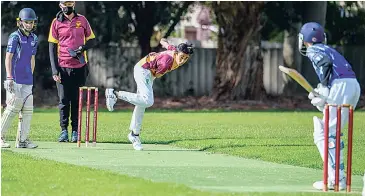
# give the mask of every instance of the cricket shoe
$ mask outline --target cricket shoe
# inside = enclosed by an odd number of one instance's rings
[[[8,142],[7,144],[5,140],[2,136],[0,142],[1,148],[10,148],[10,144]]]
[[[107,108],[109,111],[113,111],[115,109],[113,108],[115,104],[117,101],[117,97],[114,93],[114,89],[110,88],[107,88],[105,92],[106,100],[106,104]]]
[[[69,141],[68,136],[68,131],[65,129],[66,130],[62,130],[60,135],[58,139],[58,142],[68,142]]]
[[[78,134],[77,133],[79,132],[75,131],[72,131],[71,142],[76,143],[78,138]]]
[[[22,142],[20,140],[16,146],[16,148],[27,148],[31,149],[36,148],[39,146],[33,143],[28,139],[26,139],[26,140]]]
[[[143,150],[143,149],[139,136],[133,135],[131,131],[128,135],[128,138],[129,140],[132,144],[134,149],[139,151],[142,150]]]
[[[323,190],[323,181],[318,181],[314,183],[313,182],[313,187],[318,190]],[[345,179],[347,178],[342,178],[344,179],[340,180],[339,185],[339,190],[345,190],[346,186],[346,181]],[[334,190],[334,182],[328,182],[328,190]]]

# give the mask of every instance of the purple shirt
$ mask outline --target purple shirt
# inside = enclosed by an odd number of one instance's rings
[[[328,56],[332,63],[332,74],[331,74],[329,79],[328,86],[330,88],[332,83],[335,79],[350,78],[356,78],[356,76],[349,62],[339,53],[334,49],[326,45],[322,44],[316,44],[307,48],[307,55],[309,59],[310,59],[319,79],[324,77],[323,76],[323,71],[315,65],[320,61],[321,61],[324,56]]]
[[[33,77],[31,65],[31,60],[33,55],[36,55],[38,43],[38,38],[35,34],[31,33],[27,36],[23,34],[20,30],[18,30],[10,34],[7,46],[6,52],[13,53],[12,61],[12,69],[11,69],[14,80],[17,84],[21,84],[32,85],[33,83]]]
[[[70,20],[63,15],[60,19],[55,18],[52,22],[49,34],[48,41],[53,43],[58,44],[58,59],[60,67],[73,68],[79,68],[84,66],[86,64],[81,64],[79,60],[76,58],[71,57],[68,51],[68,48],[75,50],[80,46],[85,44],[89,40],[95,38],[95,36],[87,19],[82,15],[76,13],[75,17]],[[87,63],[86,50],[83,55]]]

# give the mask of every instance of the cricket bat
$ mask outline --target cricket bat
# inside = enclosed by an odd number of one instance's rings
[[[279,68],[282,72],[288,75],[304,88],[307,92],[310,92],[315,93],[313,92],[313,88],[310,84],[297,70],[280,65]]]
[[[291,68],[285,67],[281,65],[279,65],[279,70],[288,75],[304,88],[306,91],[310,93],[311,92],[317,97],[323,98],[324,99],[328,99],[328,98],[323,96],[323,95],[317,93],[307,80],[296,70]]]

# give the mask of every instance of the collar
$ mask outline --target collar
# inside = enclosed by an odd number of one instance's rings
[[[63,22],[66,18],[62,11],[59,11],[56,15],[57,20],[61,22]],[[73,12],[75,16],[74,17],[74,18],[79,16],[75,11],[75,9]]]
[[[22,36],[24,37],[28,37],[32,35],[32,33],[28,33],[30,34],[28,36],[21,31],[21,29],[18,29],[18,33]]]

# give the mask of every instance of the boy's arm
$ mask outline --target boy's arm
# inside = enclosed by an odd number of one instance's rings
[[[35,65],[35,55],[32,55],[31,61],[32,75],[34,73]]]
[[[6,53],[5,62],[6,73],[7,77],[6,80],[4,82],[4,89],[9,92],[12,93],[14,92],[14,79],[12,73],[12,61],[13,53],[8,52]]]
[[[320,83],[325,86],[327,86],[330,78],[330,76],[332,73],[332,67],[333,65],[331,60],[327,55],[323,54],[318,54],[313,57],[313,61],[316,66],[320,71]]]
[[[7,52],[6,54],[5,63],[5,67],[6,71],[7,79],[13,79],[12,72],[12,63],[13,53]]]
[[[172,50],[175,51],[176,49],[174,46],[169,44],[166,38],[162,38],[160,42],[160,43],[162,46],[164,48],[168,50]]]

